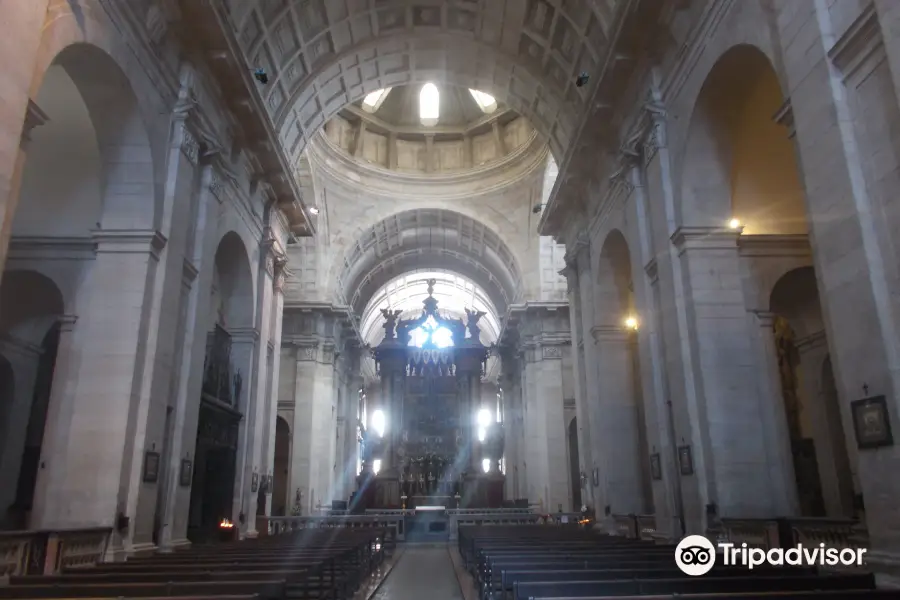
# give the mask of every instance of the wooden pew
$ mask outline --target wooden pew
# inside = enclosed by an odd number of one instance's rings
[[[574,597],[541,597],[534,600],[675,600],[739,600],[818,600],[822,598],[829,600],[900,600],[900,590],[877,589],[875,590],[826,590],[804,591],[768,592],[692,594],[676,595],[606,596]]]
[[[549,570],[540,569],[530,570],[502,570],[500,577],[499,592],[503,598],[512,593],[517,583],[540,582],[595,581],[610,581],[632,579],[675,579],[687,577],[674,564],[659,568],[641,569],[573,570],[569,569]],[[794,577],[801,576],[808,577],[816,575],[816,569],[807,567],[785,568],[770,567],[753,569],[753,577]],[[749,574],[747,568],[735,566],[720,566],[714,568],[707,576],[712,577],[745,577]]]
[[[665,579],[640,579],[605,581],[519,582],[514,586],[513,600],[532,600],[556,597],[632,596],[715,593],[717,594],[750,592],[803,591],[830,590],[874,590],[874,578],[871,574],[851,575],[823,575],[787,577],[684,577]]]
[[[228,581],[206,582],[183,582],[149,583],[139,582],[112,584],[42,584],[22,586],[16,585],[0,586],[0,599],[54,598],[138,598],[184,596],[193,598],[238,595],[256,596],[261,600],[282,600],[286,598],[285,581],[274,581],[258,582]]]
[[[185,597],[191,599],[234,596],[264,600],[302,599],[347,600],[383,558],[380,542],[384,533],[371,528],[364,531],[330,531],[310,535],[306,532],[269,538],[264,541],[242,542],[190,549],[169,554],[137,558],[121,563],[106,563],[92,568],[64,569],[60,575],[13,577],[8,586],[0,587],[0,598],[111,598]]]

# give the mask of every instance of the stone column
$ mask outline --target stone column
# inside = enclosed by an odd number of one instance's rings
[[[16,498],[18,480],[28,432],[40,359],[44,349],[28,342],[8,336],[0,341],[0,352],[7,360],[12,368],[13,376],[13,397],[5,398],[0,406],[0,481],[6,482],[0,488],[0,523],[7,519],[6,508],[12,505]]]
[[[582,488],[582,504],[594,506],[594,489],[591,483],[592,467],[594,463],[592,452],[590,417],[587,397],[586,372],[581,302],[577,266],[574,258],[569,260],[563,272],[567,280],[567,293],[569,304],[570,327],[572,338],[572,357],[575,392],[579,462],[579,472],[584,475],[586,483]],[[580,480],[577,485],[582,486]]]
[[[51,389],[41,448],[41,454],[32,508],[30,526],[34,529],[48,529],[60,526],[60,504],[66,501],[63,491],[66,484],[65,478],[66,456],[69,446],[70,424],[74,407],[73,399],[80,359],[79,342],[74,332],[77,317],[72,314],[60,317],[60,331]]]
[[[279,381],[281,361],[280,354],[273,350],[281,348],[284,300],[284,288],[286,276],[286,260],[280,257],[274,262],[274,273],[272,293],[272,330],[269,344],[273,351],[273,357],[270,363],[268,377],[266,412],[266,417],[268,421],[266,436],[266,443],[264,447],[265,472],[274,474],[274,461],[278,407]],[[272,489],[267,497],[266,515],[271,515]]]
[[[314,400],[319,389],[317,382],[317,368],[316,357],[318,349],[315,343],[305,342],[294,346],[296,354],[296,375],[294,387],[294,422],[292,428],[293,442],[291,448],[291,469],[290,484],[293,495],[299,489],[302,495],[304,515],[309,515],[312,508],[312,491],[316,487],[313,481],[313,445],[312,441],[314,430],[315,407]]]
[[[675,449],[671,399],[667,386],[667,367],[665,363],[660,315],[660,294],[656,255],[649,216],[649,197],[645,182],[646,168],[655,155],[658,140],[657,127],[653,126],[642,154],[643,160],[630,165],[630,180],[633,185],[633,200],[625,206],[629,212],[626,217],[632,224],[628,237],[633,248],[631,252],[631,269],[638,323],[637,348],[644,413],[647,440],[648,462],[655,453],[659,457],[661,479],[650,481],[657,531],[668,534],[671,539],[680,539],[682,532],[682,508],[681,481]]]
[[[776,4],[776,24],[782,46],[784,78],[793,105],[797,147],[804,179],[814,259],[838,395],[847,402],[868,396],[885,395],[893,432],[900,431],[900,345],[898,300],[900,293],[894,237],[897,219],[892,199],[896,192],[895,133],[884,124],[898,121],[896,90],[898,7],[884,0],[856,8],[861,12],[851,27],[844,24],[845,11],[833,11],[826,2],[816,1],[797,13],[794,3],[783,2]],[[879,585],[900,587],[900,518],[895,501],[900,494],[900,479],[894,475],[900,456],[895,434],[894,446],[859,452],[858,468],[869,535],[868,566],[879,572]],[[849,406],[843,405],[845,430],[852,431]],[[798,35],[808,41],[800,45]]]
[[[598,411],[601,416],[597,429],[601,434],[594,446],[599,450],[600,484],[604,491],[606,506],[613,514],[643,514],[644,508],[641,474],[645,466],[641,461],[642,454],[640,425],[633,378],[633,363],[628,335],[621,325],[596,325],[592,328],[593,342],[596,348],[600,406]],[[611,315],[605,315],[608,321]]]
[[[527,496],[530,502],[536,502],[542,505],[544,510],[555,511],[559,504],[566,506],[570,503],[566,459],[566,440],[563,410],[561,347],[547,340],[533,340],[528,346],[523,377],[524,419],[525,439],[524,462],[527,473]]]
[[[334,440],[335,423],[334,402],[334,351],[333,338],[324,335],[331,318],[328,314],[314,313],[308,317],[316,326],[311,329],[318,333],[295,340],[297,351],[293,437],[291,467],[291,484],[293,491],[300,487],[307,511],[315,510],[316,505],[330,501],[333,490]]]
[[[384,415],[384,426],[386,430],[382,439],[382,453],[379,473],[387,473],[393,466],[394,442],[394,428],[395,409],[393,389],[394,385],[394,379],[392,370],[389,367],[386,373],[384,370],[386,365],[382,364],[382,368],[379,393],[379,405],[372,411],[380,409]],[[373,430],[373,434],[378,435]]]
[[[252,489],[252,475],[254,471],[259,475],[259,465],[252,462],[253,420],[254,392],[259,378],[265,376],[257,368],[261,342],[259,330],[254,327],[239,328],[233,327],[227,330],[231,337],[231,360],[234,371],[242,375],[242,398],[235,398],[235,407],[243,416],[238,427],[238,446],[235,458],[235,473],[232,503],[232,522],[239,523],[239,515],[244,514],[246,526],[254,512],[250,514],[247,501]],[[242,529],[241,535],[246,535],[246,529]]]
[[[270,344],[273,340],[273,301],[275,270],[276,261],[280,260],[271,231],[267,229],[260,246],[260,257],[257,281],[256,308],[256,326],[260,336],[254,355],[253,366],[255,373],[252,385],[248,410],[245,414],[247,421],[247,452],[243,470],[245,478],[249,480],[253,472],[258,472],[261,477],[269,473],[266,469],[271,461],[268,445],[268,431],[270,426],[274,426],[274,419],[268,412],[270,384],[269,366],[276,361],[270,359]],[[255,517],[257,513],[258,494],[252,492],[250,486],[243,485],[243,496],[248,499],[241,504],[247,508],[243,511],[247,518],[246,533],[248,537],[256,537]]]
[[[109,555],[119,557],[125,552],[152,548],[151,540],[156,487],[142,482],[143,446],[149,450],[162,439],[147,435],[148,419],[159,415],[159,403],[152,412],[148,386],[152,378],[146,369],[145,360],[154,354],[148,338],[148,327],[154,320],[152,302],[159,282],[155,282],[161,251],[167,240],[157,231],[118,230],[96,232],[97,255],[87,278],[82,284],[83,296],[78,302],[82,309],[79,320],[79,368],[74,389],[67,399],[73,405],[67,425],[69,429],[68,447],[59,449],[52,460],[63,462],[58,472],[65,482],[58,491],[62,499],[56,506],[59,510],[53,517],[58,527],[111,526],[118,512],[132,517],[132,527],[123,538],[114,536]],[[138,499],[142,494],[143,500],[138,518]]]
[[[191,254],[184,262],[185,273],[194,272],[195,277],[190,287],[186,304],[186,316],[180,343],[182,347],[175,402],[174,423],[168,470],[168,481],[159,546],[162,551],[167,551],[191,545],[187,538],[191,490],[191,486],[180,486],[181,460],[188,460],[194,468],[199,411],[199,402],[204,376],[203,368],[206,356],[206,343],[209,326],[210,294],[215,267],[214,263],[218,232],[217,217],[225,192],[220,178],[212,166],[206,166],[203,173]]]
[[[769,312],[758,311],[749,315],[756,326],[750,329],[757,348],[757,354],[760,358],[758,382],[759,395],[762,403],[761,420],[765,432],[764,437],[766,442],[764,446],[768,461],[773,467],[771,474],[772,480],[771,515],[795,516],[799,514],[799,502],[791,448],[791,444],[783,396],[773,327],[775,315]]]
[[[593,469],[602,470],[604,461],[610,459],[604,455],[600,445],[604,436],[601,427],[602,417],[599,412],[600,408],[600,385],[598,368],[599,360],[593,334],[593,328],[595,324],[595,310],[596,296],[593,270],[591,266],[591,255],[589,243],[585,237],[580,237],[572,246],[570,251],[575,260],[579,284],[578,288],[580,299],[579,304],[581,319],[585,378],[585,402],[586,424],[591,445],[589,455],[592,460],[586,473],[590,482]],[[595,503],[593,507],[597,518],[602,517],[609,500],[601,473],[600,483],[596,488],[591,481],[592,496]]]
[[[694,473],[700,492],[694,515],[703,524],[706,519],[705,504],[717,504],[718,515],[725,517],[765,518],[771,516],[773,489],[771,471],[774,466],[767,458],[765,430],[759,419],[761,408],[756,385],[759,375],[750,340],[737,246],[738,233],[732,230],[704,227],[682,227],[675,234],[673,242],[680,255],[681,268],[685,278],[684,297],[688,320],[693,326],[686,332],[692,363],[698,366],[698,385],[688,397],[687,409],[676,422],[679,446],[690,444]]]

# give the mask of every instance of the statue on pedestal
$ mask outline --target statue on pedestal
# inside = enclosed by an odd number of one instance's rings
[[[397,320],[402,313],[401,309],[392,310],[383,308],[381,311],[382,316],[385,318],[385,322],[383,326],[385,333],[384,339],[388,340],[395,339],[395,335],[394,332]]]
[[[469,310],[467,307],[465,310],[467,317],[467,326],[471,339],[477,342],[480,340],[480,329],[477,324],[480,319],[487,314],[482,311]]]

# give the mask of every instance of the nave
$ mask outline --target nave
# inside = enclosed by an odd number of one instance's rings
[[[852,600],[894,600],[900,598],[900,590],[875,589],[874,575],[863,568],[757,565],[751,572],[746,565],[723,562],[721,551],[700,560],[709,565],[700,573],[684,569],[683,549],[670,543],[605,534],[581,524],[547,516],[525,525],[461,526],[453,543],[398,543],[395,528],[341,528],[288,530],[258,539],[198,546],[171,554],[131,559],[123,563],[83,564],[63,567],[53,574],[11,576],[7,585],[0,585],[0,598],[158,598],[250,600],[416,600],[430,598],[445,600],[546,600],[568,598],[645,600],[677,597],[690,600],[722,600],[734,597],[758,600],[808,600],[821,597]]]

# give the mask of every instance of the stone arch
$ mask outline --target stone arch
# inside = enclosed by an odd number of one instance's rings
[[[608,315],[612,319],[609,324],[620,325],[625,318],[634,312],[633,288],[631,270],[630,248],[624,235],[619,229],[613,229],[607,234],[597,258],[597,265],[595,269],[597,289],[597,304],[602,314]]]
[[[602,411],[607,407],[617,415],[611,429],[615,431],[615,450],[610,446],[607,451],[622,451],[622,458],[616,468],[625,484],[619,486],[619,492],[611,494],[612,510],[643,511],[652,505],[652,488],[649,470],[649,448],[636,334],[639,318],[636,314],[634,299],[630,249],[625,235],[618,229],[613,229],[606,235],[597,257],[594,314],[598,326],[595,340],[599,347],[597,352],[601,386],[599,397]]]
[[[0,285],[0,333],[11,334],[29,343],[40,344],[50,327],[65,311],[65,301],[62,293],[54,281],[45,275],[31,270],[14,270],[4,273]]]
[[[291,428],[287,420],[279,415],[276,419],[274,454],[272,504],[272,516],[284,516],[289,515],[292,507],[290,504],[291,496],[288,484],[290,472],[290,463],[292,439]]]
[[[252,271],[248,254],[242,239],[235,231],[229,231],[220,239],[215,256],[215,267],[211,303],[211,319],[228,329],[235,328],[249,328],[254,325],[255,305]]]
[[[522,289],[522,275],[514,254],[496,232],[479,221],[449,210],[437,209],[418,209],[397,213],[365,229],[347,251],[336,269],[340,269],[337,279],[338,291],[357,315],[361,315],[372,296],[391,279],[408,272],[426,269],[455,272],[477,284],[490,298],[499,314],[505,314],[507,307],[519,299]]]
[[[770,297],[769,310],[789,321],[796,334],[801,337],[817,333],[824,329],[824,323],[817,288],[816,274],[812,265],[793,269],[787,272],[778,279],[772,289]]]
[[[616,4],[604,3],[552,5],[545,3],[491,3],[491,8],[469,4],[443,11],[438,7],[372,7],[355,4],[351,11],[316,0],[309,2],[285,2],[274,6],[231,3],[225,16],[248,63],[265,69],[271,74],[269,86],[260,92],[290,155],[295,159],[313,134],[343,106],[379,88],[431,80],[483,90],[522,113],[544,133],[558,158],[568,145],[587,98],[588,87],[576,88],[575,77],[580,71],[597,71],[596,57],[603,56],[609,40],[608,31],[614,20]],[[545,69],[543,57],[552,49],[566,58],[564,63],[554,62],[554,68]],[[583,24],[585,33],[580,35],[571,23]]]
[[[827,377],[830,360],[814,267],[805,266],[790,270],[775,283],[770,300],[770,310],[775,316],[773,330],[778,361],[780,387],[792,452],[800,513],[809,516],[850,516],[853,510],[853,485],[847,440],[837,391]]]
[[[94,230],[150,230],[156,228],[159,219],[158,198],[154,182],[154,160],[142,110],[128,78],[116,60],[99,47],[77,41],[62,48],[41,73],[34,101],[29,108],[28,121],[35,126],[30,132],[12,235],[86,237]],[[46,219],[48,212],[59,218]]]
[[[31,270],[13,270],[3,274],[0,290],[0,351],[12,370],[13,383],[11,396],[0,398],[0,479],[8,483],[0,488],[0,524],[7,527],[27,528],[35,496],[41,450],[54,378],[55,359],[59,338],[59,323],[65,307],[62,293],[53,281],[44,275]]]
[[[690,117],[681,167],[681,201],[678,206],[680,222],[686,226],[725,227],[735,218],[739,221],[744,234],[804,234],[808,231],[805,207],[805,198],[796,155],[788,130],[780,120],[784,97],[777,74],[766,54],[755,45],[741,44],[732,46],[718,57],[700,89]]]

